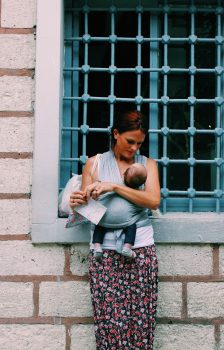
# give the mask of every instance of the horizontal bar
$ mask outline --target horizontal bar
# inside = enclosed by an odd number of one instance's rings
[[[197,195],[197,197],[200,196],[214,196],[215,194],[215,192],[213,191],[195,191],[195,196],[190,198],[195,198]],[[169,190],[169,195],[183,195],[188,197],[186,198],[189,198],[188,193],[187,191],[181,191]],[[223,194],[221,195],[224,195],[224,191]]]
[[[88,132],[95,132],[102,133],[106,132],[107,133],[109,132],[109,128],[88,128]],[[82,131],[80,127],[62,127],[61,130],[64,131],[80,131],[80,132]]]
[[[61,159],[60,157],[60,161],[73,162],[80,162],[80,158],[66,158],[62,157]]]
[[[138,103],[135,99],[136,98],[123,98],[115,97],[116,99],[116,101],[110,103],[121,102],[132,102],[137,104],[148,103],[163,103],[163,100],[159,99],[142,98],[141,100],[142,101]],[[110,102],[108,97],[104,96],[106,97],[89,96],[88,99],[88,101],[84,101],[82,102],[98,101]],[[178,104],[179,103],[189,103],[188,99],[169,99],[169,100],[166,104],[174,103]],[[203,103],[208,104],[216,103],[216,100],[214,99],[197,99],[196,103],[199,104]],[[68,96],[64,96],[63,99],[66,100],[75,100],[82,101],[82,97]]]
[[[169,129],[168,133],[164,136],[168,136],[170,134],[185,134],[191,136],[189,133],[188,129]],[[195,134],[215,134],[216,136],[216,130],[212,129],[196,129],[195,132]],[[88,127],[88,132],[109,132],[109,128],[111,127],[105,128],[94,128]],[[61,130],[64,131],[82,131],[81,128],[82,127],[62,127]],[[163,134],[163,131],[160,129],[149,129],[148,132],[150,134]]]
[[[167,13],[168,11],[172,13],[176,12],[191,13],[191,11],[190,7],[171,7],[173,6],[165,7],[146,7],[142,6],[143,12],[152,12],[157,14],[162,13]],[[215,7],[213,8],[194,6],[195,10],[196,13],[200,12],[207,13],[214,13],[216,9]],[[114,10],[115,9],[120,12],[134,12],[137,10],[136,7],[132,7],[128,6],[127,8],[125,7],[114,6]],[[110,8],[111,7],[94,7],[88,6],[88,11],[101,12],[108,12]],[[86,7],[82,7],[78,6],[79,7],[73,7],[65,8],[66,13],[67,12],[84,12]]]
[[[182,159],[169,159],[168,162],[170,164],[186,164],[190,165],[188,160]],[[214,160],[201,160],[195,159],[195,164],[216,164],[216,161]],[[62,161],[78,161],[79,163],[80,159],[81,158],[73,158],[63,157],[59,159]],[[156,159],[154,160],[158,163],[162,163],[162,160],[160,159]]]
[[[165,136],[168,136],[170,134],[187,134],[191,136],[188,130],[189,129],[169,129],[169,130]],[[216,134],[216,131],[213,129],[195,129],[195,134]],[[149,129],[148,132],[151,133],[156,133],[163,134],[163,131],[160,129]]]
[[[186,164],[190,165],[189,161],[186,159],[167,159],[167,161],[166,165],[164,164],[166,166],[169,164]],[[204,160],[194,159],[195,163],[194,165],[199,164],[217,164],[215,160]],[[159,163],[163,163],[163,160],[161,159],[154,159]],[[222,165],[224,165],[223,163]]]
[[[162,68],[147,68],[141,67],[140,72],[140,73],[138,71],[138,67],[132,68],[134,67],[126,68],[122,68],[116,67],[116,71],[114,74],[116,73],[123,72],[127,73],[132,72],[136,73],[136,74],[141,74],[145,72],[161,72],[162,74],[179,73],[185,73],[192,74],[190,70],[190,68],[169,68],[169,72],[168,73],[164,73]],[[63,69],[65,72],[70,71],[80,71],[84,73],[84,74],[88,74],[90,72],[100,72],[111,73],[110,68],[98,67],[89,67],[87,72],[83,71],[83,67],[66,67]],[[216,73],[215,69],[205,69],[197,68],[196,66],[196,70],[193,74],[195,75],[199,73]],[[221,74],[223,74],[224,72],[223,70]]]
[[[196,41],[193,43],[191,42],[190,38],[171,38],[171,36],[167,42],[166,42],[160,37],[154,38],[146,37],[141,38],[143,39],[141,43],[148,42],[162,42],[162,43],[167,45],[167,44],[179,42],[184,43],[194,44],[202,42],[207,43],[211,43],[213,42],[218,44],[215,38],[201,38],[197,37]],[[89,36],[87,43],[96,42],[106,42],[110,43],[110,37],[99,37]],[[116,38],[115,42],[134,42],[138,44],[139,44],[137,39],[135,38],[137,37],[120,37],[116,36]],[[83,37],[65,37],[64,40],[66,42],[71,41],[75,41],[79,42],[84,40]]]

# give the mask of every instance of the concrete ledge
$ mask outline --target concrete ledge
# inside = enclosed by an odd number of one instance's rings
[[[224,214],[202,213],[189,214],[181,213],[175,213],[173,214],[166,214],[160,218],[152,219],[153,225],[155,232],[155,241],[158,243],[224,243]],[[68,243],[66,244],[89,242],[90,238],[90,227],[88,224],[84,224],[68,229],[64,228],[66,220],[67,219],[59,218],[53,223],[35,223],[32,227],[32,237],[33,243],[44,243],[49,242]]]
[[[153,225],[155,233],[155,241],[163,243],[174,243],[172,242],[181,243],[224,243],[224,213],[220,214],[210,213],[196,213],[192,214],[184,213],[173,213],[171,214],[166,214],[157,219],[153,219]]]

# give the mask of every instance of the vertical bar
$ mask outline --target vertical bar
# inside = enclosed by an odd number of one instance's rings
[[[190,65],[193,66],[195,65],[195,47],[193,43],[191,43],[190,48]],[[194,165],[190,165],[190,172],[189,187],[190,189],[194,188]],[[190,105],[190,127],[194,127],[194,115],[195,109],[194,105]],[[194,135],[190,135],[190,158],[194,158]],[[190,74],[190,96],[194,96],[194,84],[195,80],[194,75]],[[191,13],[191,27],[190,34],[193,35],[195,34],[195,13]],[[189,212],[192,213],[193,209],[193,198],[189,198]]]
[[[110,78],[110,95],[114,95],[115,79],[115,74],[111,73]],[[115,43],[111,42],[111,66],[115,66]],[[111,35],[115,35],[115,14],[112,10],[111,15]],[[114,105],[112,102],[110,105],[110,128],[113,124],[114,116]],[[111,145],[111,142],[110,143]]]
[[[165,75],[163,75],[163,96],[167,96],[168,92],[168,77],[165,73]],[[164,42],[164,53],[163,51],[164,59],[164,66],[168,66],[168,44]],[[164,35],[168,35],[168,13],[164,11]],[[163,105],[163,127],[167,127],[167,105]],[[163,157],[167,157],[167,135],[163,135]],[[167,167],[163,165],[163,188],[167,188]],[[165,198],[163,201],[163,212],[165,213],[167,209],[167,202]]]
[[[87,116],[88,106],[88,102],[82,102],[84,103],[83,108],[83,125],[86,125],[87,123]],[[88,11],[85,11],[84,14],[84,33],[87,34],[88,34]],[[84,65],[88,65],[88,44],[89,43],[85,42],[84,47]],[[85,156],[86,156],[86,134],[83,134],[82,137],[82,155]],[[88,74],[86,73],[84,73],[84,94],[88,94]]]
[[[72,127],[78,127],[79,120],[78,115],[79,117],[79,102],[77,101],[72,101]],[[71,148],[71,152],[72,158],[77,158],[78,156],[78,145],[79,133],[77,132],[72,132],[72,141],[70,146]],[[73,66],[78,68],[79,64],[79,46],[80,46],[79,42],[78,42],[73,41],[73,50],[72,54],[73,60]],[[79,94],[79,74],[81,74],[77,71],[73,73],[72,86],[73,96],[78,96]],[[74,12],[73,15],[73,35],[75,36],[79,36],[80,17],[78,12]],[[74,173],[78,173],[78,162],[72,162],[72,172]]]
[[[216,95],[217,97],[221,97],[221,76],[217,74],[216,79]],[[216,106],[216,127],[219,128],[221,127],[221,106]],[[220,174],[221,176],[220,168],[217,163],[216,168],[216,190],[220,190],[221,183],[220,182]],[[216,136],[216,157],[219,158],[221,157],[221,138]],[[217,13],[216,17],[217,21],[217,34],[218,36],[222,34],[221,25],[221,14]],[[221,45],[217,45],[217,66],[221,66]],[[220,198],[216,198],[216,212],[219,213],[220,211]]]
[[[142,47],[141,43],[137,43],[137,65],[140,66],[141,66],[141,57]],[[141,73],[137,73],[137,96],[141,96]],[[138,17],[138,36],[141,36],[141,32],[142,18],[142,14],[140,10],[137,15]],[[137,110],[141,111],[141,106],[139,103],[137,106]]]
[[[158,73],[154,72],[149,74],[149,94],[150,98],[158,98]],[[149,129],[158,129],[158,104],[149,104]],[[159,48],[159,44],[156,42],[150,42],[150,59],[149,66],[152,68],[158,68],[159,62],[158,63],[159,58],[158,56]],[[154,134],[150,134],[149,145],[149,153],[152,158],[158,158],[158,134],[152,133]],[[158,15],[152,13],[150,16],[150,37],[159,37],[158,28]],[[153,6],[157,5],[157,1],[153,1],[151,5]]]
[[[222,191],[224,191],[224,167],[222,166],[220,170],[221,183],[220,183]],[[220,15],[220,21],[221,35],[224,36],[224,21],[223,16]],[[220,112],[221,114],[220,119],[221,117],[221,122],[222,128],[224,125],[224,106],[223,104],[220,108]],[[223,135],[221,139],[220,137],[220,145],[222,158],[224,158],[224,144]],[[224,74],[222,74],[221,79],[221,96],[224,96]],[[224,66],[224,47],[222,44],[221,49],[221,65]],[[224,199],[222,196],[221,204],[223,204]],[[221,6],[220,3],[219,5]]]
[[[71,131],[62,131],[62,126],[71,127],[71,117],[72,102],[68,100],[64,100],[63,105],[63,112],[61,130],[61,148],[60,157],[66,157],[71,158]],[[60,167],[60,188],[64,187],[71,175],[71,166],[70,162],[61,162]],[[72,96],[72,72],[66,71],[63,76],[64,82],[64,96]],[[72,43],[66,41],[64,51],[64,66],[72,66]],[[72,36],[72,20],[73,22],[72,13],[64,11],[65,15],[64,28],[65,36]],[[71,1],[67,1],[65,6],[71,6]]]

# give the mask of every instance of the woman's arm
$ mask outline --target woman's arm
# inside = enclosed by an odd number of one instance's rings
[[[115,192],[119,195],[137,205],[148,208],[153,209],[157,209],[160,203],[160,187],[159,182],[158,171],[157,166],[155,161],[151,159],[147,159],[147,165],[146,163],[147,172],[148,176],[145,184],[145,188],[143,191],[134,189],[128,187],[108,182],[95,182],[85,187],[84,186],[87,199],[91,196],[96,200],[99,196],[101,194],[109,192]]]
[[[87,197],[85,192],[84,191],[85,188],[91,184],[92,184],[93,181],[95,176],[96,176],[94,172],[94,174],[92,174],[92,169],[94,162],[96,156],[88,159],[85,166],[83,170],[82,177],[82,181],[81,190],[79,191],[72,192],[71,197],[70,195],[70,200],[69,204],[71,208],[74,208],[79,205],[83,204],[87,204]]]

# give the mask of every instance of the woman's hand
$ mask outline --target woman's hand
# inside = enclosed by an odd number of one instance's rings
[[[87,201],[88,201],[90,197],[91,197],[96,200],[100,195],[105,193],[114,191],[114,184],[110,182],[103,182],[97,181],[91,184],[86,187],[84,193],[86,197]]]
[[[77,192],[72,192],[72,195],[71,193],[69,204],[72,209],[78,206],[83,204],[87,204],[87,198],[84,192],[85,191],[75,191]]]

